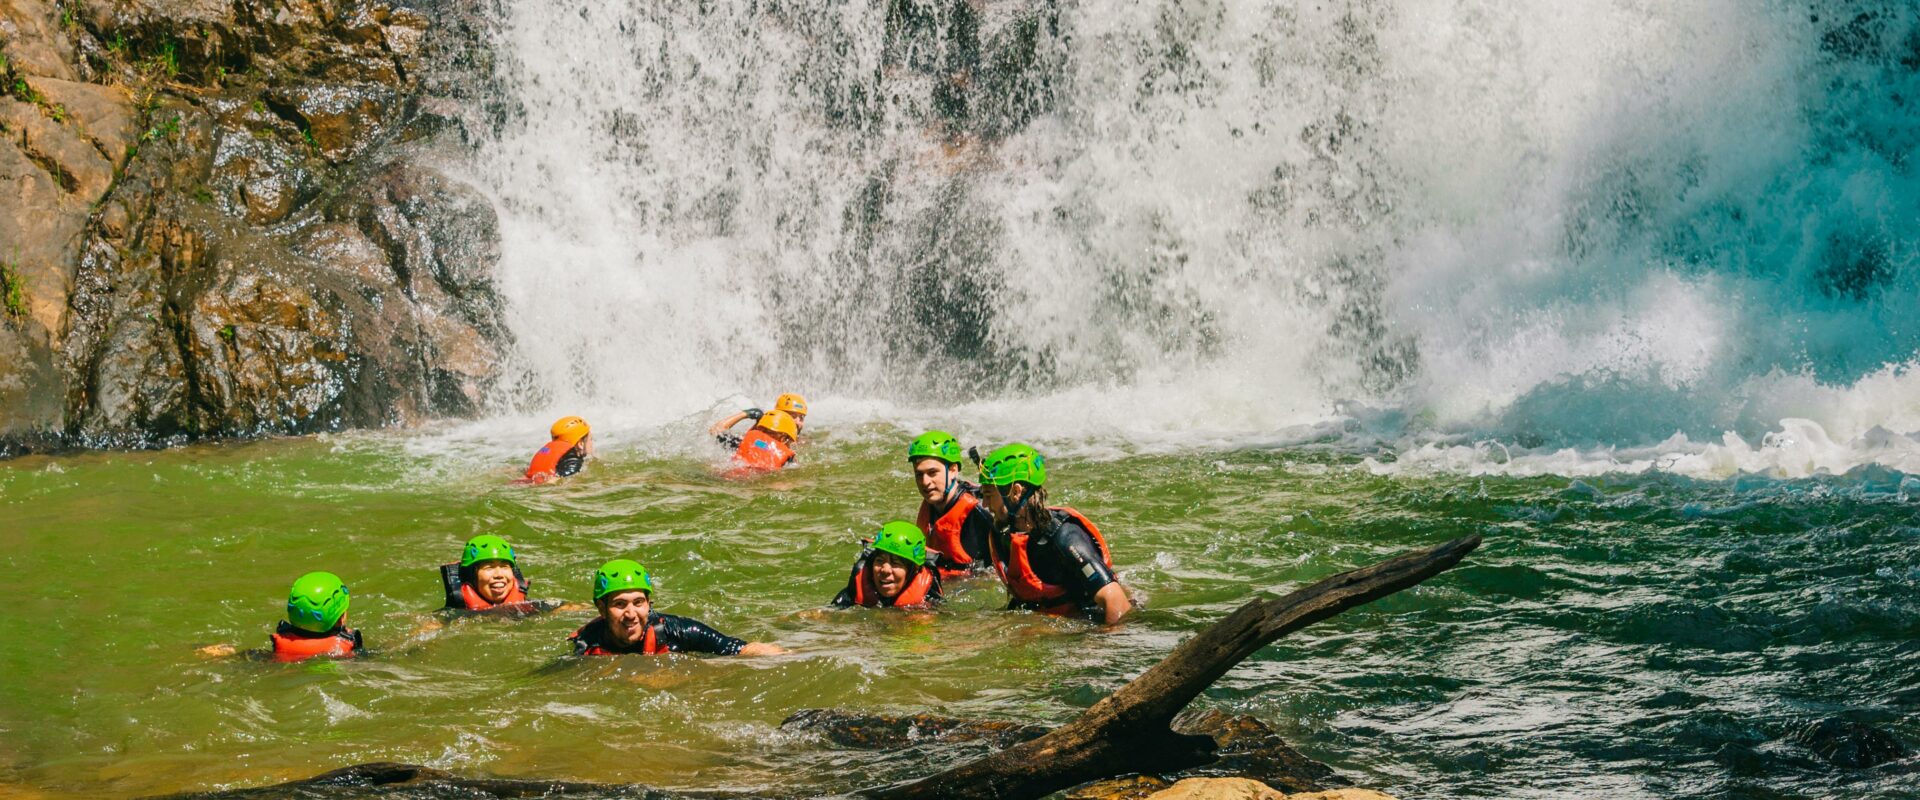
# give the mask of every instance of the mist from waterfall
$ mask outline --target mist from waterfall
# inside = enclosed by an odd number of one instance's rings
[[[518,344],[515,409],[591,409],[640,427],[680,419],[728,398],[797,390],[836,400],[822,410],[914,422],[961,418],[981,433],[1072,439],[1110,430],[1134,441],[1270,441],[1327,438],[1387,444],[1407,467],[1573,472],[1677,455],[1706,460],[1700,471],[1846,469],[1863,461],[1920,470],[1920,272],[1914,267],[1920,200],[1911,158],[1920,140],[1920,14],[1896,2],[1456,2],[816,3],[722,2],[613,5],[565,0],[503,2],[495,46],[498,123],[470,170],[500,210],[505,252],[499,276]]]

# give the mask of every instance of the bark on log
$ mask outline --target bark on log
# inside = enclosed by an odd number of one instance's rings
[[[1176,715],[1211,684],[1258,649],[1294,631],[1344,611],[1416,585],[1454,566],[1480,544],[1481,537],[1474,535],[1333,576],[1278,599],[1252,601],[1176,648],[1168,657],[1070,723],[1042,736],[946,771],[908,783],[865,792],[865,796],[882,800],[929,798],[1016,800],[1040,797],[1085,782],[1121,774],[1171,771],[1205,764],[1215,757],[1212,737],[1178,733],[1170,727]]]

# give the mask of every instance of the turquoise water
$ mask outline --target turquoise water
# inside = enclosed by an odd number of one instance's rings
[[[979,752],[967,747],[926,747],[903,753],[849,752],[776,727],[789,712],[810,706],[915,711],[1049,723],[1065,720],[1249,597],[1270,596],[1343,569],[1470,532],[1487,541],[1463,566],[1425,585],[1315,626],[1256,654],[1198,702],[1259,717],[1357,782],[1409,797],[1915,797],[1913,771],[1835,768],[1793,741],[1793,732],[1828,716],[1859,720],[1916,743],[1920,690],[1920,481],[1882,470],[1815,479],[1381,477],[1361,468],[1358,454],[1316,446],[1129,454],[1125,448],[1063,448],[1055,459],[1056,498],[1084,510],[1109,532],[1122,576],[1148,607],[1119,631],[998,610],[1004,595],[990,581],[963,584],[950,607],[933,616],[825,610],[864,531],[914,507],[895,428],[871,425],[825,432],[802,467],[758,483],[723,483],[700,453],[654,443],[610,443],[582,477],[542,490],[506,485],[517,460],[439,448],[435,438],[373,434],[25,460],[0,463],[0,509],[10,528],[1,558],[16,604],[0,621],[0,789],[90,797],[263,784],[375,759],[418,762],[468,774],[830,794],[911,776]],[[520,551],[537,596],[585,601],[590,570],[612,556],[636,556],[657,573],[660,608],[795,651],[771,659],[565,659],[563,638],[585,615],[425,629],[439,600],[434,568],[477,532],[504,532]],[[377,653],[350,663],[289,665],[196,656],[200,644],[263,645],[293,577],[320,567],[340,573],[354,590],[353,618]]]

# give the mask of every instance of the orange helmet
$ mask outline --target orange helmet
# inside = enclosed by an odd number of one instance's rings
[[[566,416],[555,422],[551,427],[550,432],[553,438],[565,441],[569,444],[577,444],[590,434],[590,429],[586,421],[578,416]]]
[[[764,412],[754,427],[773,433],[782,434],[790,439],[797,438],[798,426],[792,415],[782,410],[776,409]]]
[[[792,415],[805,416],[808,412],[808,406],[804,397],[795,393],[787,393],[779,396],[774,403],[774,409]]]

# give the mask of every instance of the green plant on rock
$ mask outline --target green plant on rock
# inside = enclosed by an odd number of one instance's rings
[[[171,39],[162,43],[158,49],[147,56],[140,65],[141,70],[151,75],[169,79],[177,76],[180,70],[177,48],[177,44]]]
[[[9,315],[17,318],[26,315],[25,284],[24,277],[19,274],[17,265],[11,262],[0,261],[0,303]]]
[[[203,185],[196,187],[193,193],[194,199],[203,204],[212,204],[215,199],[213,192],[207,187]]]
[[[234,325],[230,323],[220,328],[217,333],[220,338],[230,343],[234,341],[237,333]]]

